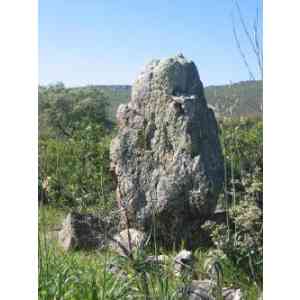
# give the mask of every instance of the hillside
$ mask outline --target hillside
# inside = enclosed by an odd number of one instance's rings
[[[92,86],[102,91],[103,94],[107,97],[109,104],[107,108],[108,117],[112,120],[115,120],[115,117],[118,106],[122,103],[127,103],[129,100],[131,92],[131,86],[129,85],[101,85],[97,86]]]
[[[106,115],[108,122],[115,121],[116,112],[118,107],[121,103],[128,103],[131,92],[131,85],[98,85],[70,88],[66,88],[60,83],[51,87],[39,86],[39,125],[40,133],[44,132],[52,125],[47,121],[49,117],[48,106],[56,99],[61,98],[63,93],[63,98],[76,100],[80,101],[91,97],[95,100],[105,98],[105,105]],[[211,86],[205,87],[205,93],[208,103],[214,110],[217,117],[221,117],[225,116],[229,117],[250,116],[261,115],[262,97],[263,86],[261,81],[245,81],[229,85]]]
[[[210,86],[205,87],[205,93],[208,103],[215,111],[218,116],[245,116],[261,114],[262,96],[263,88],[262,81],[243,81],[229,85]],[[126,103],[129,101],[131,90],[131,86],[127,85],[98,85],[92,87],[100,91],[107,96],[109,102],[108,111],[108,116],[114,121],[117,108],[121,103]],[[91,86],[83,87],[83,89],[91,88]]]
[[[263,86],[262,81],[243,81],[231,85],[211,86],[205,87],[205,92],[208,103],[213,107],[216,113],[220,116],[245,116],[261,114],[262,108]]]

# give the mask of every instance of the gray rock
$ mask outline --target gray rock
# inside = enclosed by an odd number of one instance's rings
[[[224,179],[223,160],[219,141],[217,124],[213,112],[207,105],[203,90],[203,86],[194,63],[185,59],[182,54],[168,59],[152,61],[138,77],[133,86],[131,100],[127,105],[122,105],[118,108],[117,117],[119,131],[111,146],[111,169],[117,182],[117,202],[123,212],[121,219],[121,228],[127,226],[137,228],[145,232],[151,232],[155,224],[157,231],[157,239],[166,245],[172,246],[184,240],[191,242],[199,230],[199,226],[215,209],[218,195]]]
[[[193,280],[190,286],[187,291],[188,299],[191,300],[214,300],[214,298],[210,295],[210,291],[212,286],[212,282],[208,280]]]
[[[187,288],[188,299],[191,300],[214,300],[217,298],[212,295],[212,291],[214,287],[215,283],[209,280],[193,280],[188,289]],[[227,300],[240,300],[244,299],[243,297],[240,289],[227,288],[223,288],[222,291],[222,299]]]
[[[242,300],[243,298],[242,293],[240,289],[227,288],[223,288],[222,292],[223,298],[225,300]]]
[[[176,256],[174,259],[174,270],[176,275],[179,275],[183,273],[184,272],[192,272],[194,261],[194,260],[193,256],[191,252],[186,250],[181,250]]]
[[[113,263],[108,264],[106,270],[107,271],[111,273],[117,278],[123,281],[127,281],[129,278],[128,273],[123,270],[118,264],[111,262]]]
[[[132,228],[128,230],[126,229],[115,235],[111,238],[109,244],[110,248],[122,256],[128,256],[134,252],[142,247],[145,240],[145,234],[142,232]]]
[[[105,245],[106,241],[106,233],[107,225],[97,217],[91,214],[84,214],[73,212],[69,213],[64,221],[61,229],[58,234],[58,239],[59,243],[65,251],[71,250],[86,249],[93,249],[100,248]]]
[[[166,255],[160,255],[156,256],[152,255],[151,256],[147,256],[145,261],[146,263],[155,264],[161,265],[167,263],[167,262],[169,259],[170,258]]]

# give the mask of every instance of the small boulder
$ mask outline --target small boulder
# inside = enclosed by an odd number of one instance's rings
[[[212,282],[208,280],[197,280],[199,281],[193,280],[190,286],[187,290],[187,292],[188,300],[214,300],[214,298],[210,296],[210,292],[209,294],[212,284]]]
[[[191,272],[193,267],[194,260],[193,256],[191,252],[186,250],[181,250],[174,259],[174,270],[176,275],[179,275],[186,271]]]
[[[226,300],[239,300],[243,299],[241,290],[239,289],[227,288],[223,288],[222,293],[223,299]]]
[[[119,255],[124,256],[129,256],[134,251],[141,248],[145,240],[145,234],[137,229],[131,228],[130,229],[126,229],[117,234],[112,237],[109,244],[111,249],[117,252]]]
[[[156,256],[154,255],[150,255],[152,256],[147,256],[145,260],[145,262],[151,265],[162,266],[166,264],[168,262],[169,258],[167,255],[160,255]]]
[[[58,239],[59,243],[65,251],[73,250],[86,249],[86,250],[100,248],[105,245],[106,240],[105,236],[106,228],[107,228],[106,224],[97,217],[91,214],[83,214],[75,212],[70,212],[67,216],[63,223],[62,228],[58,234]]]
[[[212,295],[212,291],[215,289],[216,285],[214,281],[208,280],[193,280],[188,289],[187,290],[188,299],[191,300],[215,300],[216,298]],[[242,293],[240,289],[227,288],[223,288],[222,291],[222,299],[227,300],[242,300],[243,298]]]
[[[112,274],[117,278],[123,281],[127,281],[129,279],[128,274],[117,264],[112,262],[108,264],[106,270],[107,271]]]

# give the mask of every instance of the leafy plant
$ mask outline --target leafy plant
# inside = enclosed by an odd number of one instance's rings
[[[97,204],[110,209],[111,202],[109,198],[112,190],[112,180],[109,168],[109,148],[111,137],[111,130],[106,115],[106,100],[105,96],[92,88],[87,90],[75,89],[67,89],[61,84],[39,89],[40,117],[40,124],[43,129],[40,133],[39,142],[39,194],[46,200],[56,205],[66,205],[81,208]]]
[[[210,232],[212,240],[217,248],[221,251],[238,267],[245,271],[257,284],[262,285],[262,273],[263,241],[262,230],[263,226],[262,211],[262,174],[263,170],[262,143],[262,122],[260,119],[246,118],[240,119],[223,119],[220,123],[225,161],[225,173],[226,175],[223,195],[220,196],[223,201],[223,206],[226,210],[227,214],[227,224],[217,224],[213,222],[207,222],[202,227]]]

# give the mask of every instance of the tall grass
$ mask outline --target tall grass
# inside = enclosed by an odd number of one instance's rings
[[[63,299],[67,300],[82,299],[92,300],[97,299],[125,299],[125,296],[128,295],[130,287],[130,281],[124,281],[121,276],[115,275],[108,271],[109,263],[111,259],[109,252],[102,253],[92,252],[82,252],[64,253],[52,239],[42,230],[39,234],[39,299]]]
[[[108,250],[101,251],[78,251],[66,253],[62,251],[55,240],[49,233],[56,226],[51,222],[58,222],[57,209],[49,207],[40,207],[39,226],[39,299],[47,300],[54,299],[66,300],[85,299],[89,300],[100,299],[105,299],[109,300],[118,299],[179,299],[177,285],[181,283],[175,280],[171,275],[171,269],[166,270],[162,270],[156,266],[144,263],[146,254],[143,250],[137,251],[126,257],[119,257]],[[120,269],[119,273],[109,271],[112,265],[116,266]]]
[[[205,267],[206,261],[215,256],[210,251],[198,249],[194,254],[196,261],[194,268],[194,274],[180,277],[174,275],[174,267],[172,259],[175,255],[175,251],[168,252],[161,249],[160,254],[168,255],[170,259],[162,266],[145,262],[148,254],[147,249],[143,249],[133,252],[131,257],[119,257],[114,253],[107,250],[99,251],[78,251],[65,253],[60,249],[55,240],[49,233],[64,216],[59,209],[48,207],[40,208],[39,245],[39,298],[43,300],[58,299],[62,300],[127,299],[158,299],[164,299],[169,300],[174,299],[187,299],[187,288],[192,279],[210,279],[209,272]],[[260,291],[247,274],[224,256],[217,256],[223,272],[223,286],[241,287],[246,299],[257,299]],[[117,266],[120,272],[111,272],[111,265]]]

